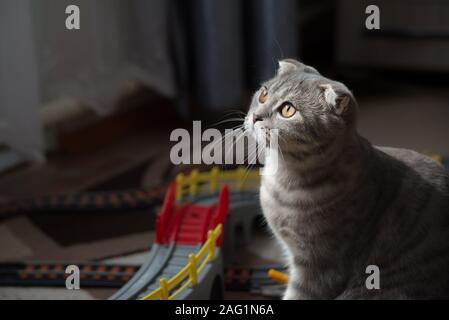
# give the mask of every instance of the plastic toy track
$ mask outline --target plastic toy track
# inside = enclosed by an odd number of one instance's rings
[[[276,270],[279,272],[286,272],[286,267],[279,264],[269,264],[267,265],[261,265],[249,268],[248,267],[234,266],[225,268],[225,289],[232,291],[256,291],[261,289],[262,287],[275,285],[278,283],[269,276],[269,270]]]
[[[145,263],[127,284],[111,297],[111,299],[208,299],[223,296],[223,258],[232,254],[234,239],[233,233],[238,223],[248,233],[256,216],[260,213],[258,205],[259,170],[248,171],[243,168],[223,171],[215,168],[207,172],[200,172],[194,169],[188,176],[181,174],[171,183],[166,195],[162,209],[156,220],[156,240]]]
[[[0,204],[0,220],[10,218],[20,214],[28,214],[30,215],[42,213],[51,214],[51,213],[76,212],[83,213],[94,212],[122,212],[128,210],[143,210],[150,209],[161,203],[165,193],[166,187],[159,186],[154,188],[137,190],[98,192],[85,192],[73,194],[60,194],[10,200]]]
[[[77,265],[80,269],[80,273],[83,288],[98,288],[102,287],[113,288],[120,288],[135,274],[141,265],[125,265],[85,262],[22,262],[0,263],[0,286],[43,287],[49,286],[54,287],[64,287],[67,275],[65,271],[68,265]],[[262,265],[250,268],[238,266],[225,267],[224,272],[224,278],[225,290],[232,291],[256,291],[265,286],[270,286],[276,283],[267,276],[270,269],[285,271],[285,267],[279,264],[271,264],[269,265]]]
[[[235,226],[240,225],[247,241],[255,217],[260,214],[258,204],[259,170],[247,171],[243,168],[223,171],[215,168],[208,172],[193,171],[188,175],[180,174],[170,185],[161,211],[156,220],[156,240],[145,263],[119,291],[111,299],[203,299],[216,298],[223,295],[223,259],[230,256],[234,247],[234,234]],[[114,208],[120,208],[123,200],[127,197],[129,203],[129,195],[123,194],[117,199],[110,195],[109,201],[95,200],[95,194],[85,195],[75,201],[75,207],[70,206],[72,202],[65,198],[64,208],[91,208],[97,210],[104,204],[104,208],[108,211],[106,203]],[[37,270],[29,264],[17,277],[24,279],[45,279],[49,282],[66,270],[60,266],[43,265]],[[84,264],[80,272],[85,278],[84,285],[89,277],[98,282],[109,278],[111,284],[113,277],[104,266],[100,266],[94,271]],[[39,203],[33,208],[61,208],[61,202],[57,202],[55,197]],[[150,205],[161,198],[158,193],[162,189],[155,189],[143,199],[144,203]],[[118,269],[119,276],[124,280],[131,276],[131,270],[125,271]]]
[[[166,195],[163,208],[157,219],[156,242],[152,248],[146,261],[131,278],[111,299],[171,299],[206,299],[218,297],[223,288],[223,260],[229,248],[234,249],[234,240],[233,231],[236,225],[241,224],[245,240],[248,241],[253,218],[260,213],[258,196],[259,174],[256,170],[247,172],[242,168],[224,171],[215,168],[208,172],[199,172],[195,170],[188,176],[181,174],[172,182]],[[232,275],[237,269],[226,271],[226,279],[227,286],[235,289],[244,288],[256,293],[263,293],[266,285],[272,286],[267,295],[278,296],[283,289],[276,291],[268,274],[268,267],[263,270],[254,270],[240,269],[238,278]],[[219,198],[218,191],[224,185],[229,185],[229,196],[223,196],[223,188]],[[285,274],[270,272],[278,281],[285,282]],[[45,266],[43,272],[37,273],[40,279],[49,273],[50,266]],[[148,204],[162,189],[152,189],[155,193],[149,195]],[[21,277],[35,276],[30,266],[28,272]],[[198,268],[198,257],[207,256]],[[283,268],[277,265],[269,267],[282,272]],[[96,277],[107,276],[103,268]],[[129,271],[125,277],[131,276]],[[219,210],[224,206],[226,210]]]
[[[67,265],[77,265],[80,269],[80,278],[83,287],[103,287],[118,288],[122,286],[136,273],[140,266],[130,265],[114,265],[98,263],[72,263],[50,262],[46,263],[34,262],[25,263],[21,262],[15,263],[4,263],[0,264],[0,286],[49,286],[64,287],[67,275],[65,272]]]

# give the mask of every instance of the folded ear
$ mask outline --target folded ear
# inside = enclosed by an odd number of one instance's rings
[[[325,102],[334,110],[336,114],[340,115],[344,115],[350,113],[351,109],[355,109],[356,105],[355,99],[350,91],[346,87],[342,86],[338,86],[330,84],[322,84],[318,86],[323,90],[323,94]]]
[[[281,75],[288,73],[294,70],[299,70],[303,72],[319,74],[319,72],[314,68],[310,66],[304,64],[294,59],[286,59],[279,61],[279,66],[277,74],[278,76]]]
[[[290,72],[294,70],[295,70],[301,66],[301,64],[299,61],[292,59],[285,59],[278,62],[279,66],[277,73],[277,75],[282,75]]]

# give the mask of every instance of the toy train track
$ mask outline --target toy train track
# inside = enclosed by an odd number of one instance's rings
[[[247,240],[255,217],[260,214],[258,204],[259,170],[247,171],[242,167],[235,170],[220,171],[217,167],[208,172],[193,171],[187,176],[180,173],[170,185],[165,198],[163,208],[157,218],[156,227],[156,240],[146,262],[126,285],[110,298],[113,299],[204,299],[222,296],[223,286],[224,257],[230,262],[234,248],[233,234],[236,225],[241,225]]]
[[[223,256],[227,256],[226,262],[232,260],[232,251],[234,250],[233,233],[235,225],[240,222],[242,224],[246,239],[248,242],[253,216],[260,212],[258,194],[259,176],[257,171],[247,172],[242,168],[235,170],[221,171],[216,167],[209,172],[201,173],[195,170],[187,177],[182,174],[177,176],[175,181],[176,199],[180,205],[174,210],[183,210],[183,200],[191,201],[198,205],[211,204],[217,197],[217,190],[224,184],[232,185],[229,200],[229,218],[224,229],[224,240],[223,245],[214,259],[210,259],[210,269],[201,275],[197,269],[195,262],[187,258],[194,256],[195,250],[201,252],[204,248],[190,247],[190,253],[186,252],[188,248],[178,253],[180,260],[180,264],[176,266],[166,262],[172,259],[156,259],[161,256],[153,250],[147,262],[129,282],[111,298],[116,299],[206,299],[214,297],[217,285],[223,287]],[[267,293],[263,287],[253,288],[254,292],[275,296],[279,296],[287,279],[288,275],[278,270],[271,270],[268,275],[277,280],[279,284]],[[173,256],[180,246],[173,239],[165,244],[165,250],[169,250]],[[251,187],[247,180],[248,176],[255,183]],[[176,268],[182,270],[177,274],[173,273]],[[435,160],[441,163],[443,159],[434,157]],[[186,279],[185,272],[190,272],[190,277]]]
[[[218,203],[206,206],[200,206],[187,203],[178,206],[175,201],[176,193],[176,184],[172,183],[168,190],[162,210],[156,221],[156,239],[151,251],[149,260],[139,272],[116,296],[121,299],[138,298],[144,298],[151,292],[161,292],[154,294],[163,297],[173,295],[168,293],[169,289],[160,291],[158,277],[169,278],[174,277],[181,279],[191,268],[198,269],[207,268],[207,263],[215,259],[215,254],[222,242],[222,227],[228,214],[229,191],[226,186],[221,189]],[[173,281],[173,289],[177,292],[178,286],[182,287],[181,281]],[[178,276],[179,269],[186,270]],[[189,268],[183,268],[188,262]],[[170,282],[166,285],[171,287]],[[195,282],[199,280],[196,277]]]
[[[259,202],[257,193],[259,176],[258,170],[247,171],[243,168],[223,171],[215,168],[208,172],[192,171],[189,175],[179,174],[171,184],[165,197],[164,205],[156,223],[156,240],[145,263],[134,275],[112,298],[117,299],[170,299],[201,298],[217,296],[214,292],[223,292],[223,256],[229,256],[233,246],[233,240],[230,231],[237,224],[242,224],[248,240],[253,218],[260,213],[254,209],[254,204]],[[59,212],[64,209],[86,211],[103,209],[107,212],[125,207],[152,207],[160,202],[163,188],[156,188],[148,191],[129,193],[88,193],[34,198],[28,201],[22,200],[14,202],[9,202],[9,206],[3,206],[3,213],[20,212]],[[44,265],[44,272],[34,272],[31,266],[27,266],[29,274],[21,272],[21,278],[28,277],[29,282],[37,279],[56,280],[54,270],[48,265]],[[103,267],[99,273],[90,274],[97,283],[109,275]],[[131,275],[127,271],[122,280]],[[86,277],[92,272],[87,269]],[[61,265],[55,270],[61,272]],[[233,215],[228,219],[228,211]],[[109,274],[111,280],[108,285],[112,282],[113,277]]]
[[[42,213],[53,213],[76,212],[80,213],[89,212],[121,212],[129,210],[141,210],[150,209],[162,203],[167,186],[158,186],[152,188],[114,191],[86,192],[73,193],[53,194],[24,198],[17,198],[0,201],[0,221],[6,219],[22,214],[32,215]],[[434,154],[428,154],[431,158],[440,163],[449,170],[449,158]],[[207,181],[200,181],[199,184],[207,183]]]
[[[0,220],[10,218],[22,214],[26,214],[30,215],[42,213],[47,214],[69,212],[85,213],[92,212],[122,212],[128,210],[143,210],[150,209],[161,203],[165,193],[166,187],[159,186],[154,188],[133,190],[98,192],[84,192],[72,194],[58,194],[18,199],[12,199],[1,204],[0,209]]]
[[[0,263],[0,286],[55,287],[64,287],[68,274],[65,273],[67,266],[74,264],[80,268],[80,274],[83,288],[120,288],[133,276],[141,266],[139,265],[124,265],[90,262],[22,262]],[[262,265],[250,268],[239,266],[224,267],[224,280],[225,290],[230,291],[240,291],[261,294],[277,288],[277,283],[268,277],[268,271],[271,269],[286,271],[284,266],[276,264]]]
[[[232,253],[235,248],[233,233],[237,225],[242,226],[244,242],[249,241],[252,222],[260,212],[258,195],[259,179],[259,170],[246,171],[242,168],[224,171],[215,168],[208,172],[199,172],[195,169],[187,176],[180,173],[171,184],[165,197],[163,209],[156,219],[156,241],[151,250],[146,261],[137,271],[129,269],[124,274],[120,274],[122,281],[131,278],[111,299],[207,299],[221,296],[216,292],[222,292],[225,278],[227,288],[238,289],[278,297],[282,289],[267,277],[268,270],[245,269],[224,269],[224,260],[232,262]],[[138,201],[131,201],[129,195],[122,194],[118,199],[110,195],[109,201],[96,201],[94,195],[81,199],[75,204],[75,208],[91,208],[96,210],[103,204],[112,204],[112,208],[119,208],[123,202],[130,206],[137,205]],[[162,199],[162,188],[157,188],[146,194],[140,194],[144,203],[150,207]],[[116,278],[105,266],[99,266],[99,270],[94,271],[88,270],[86,278],[90,271],[97,281],[105,277],[111,281]],[[55,199],[52,205],[46,202],[46,210],[57,205]],[[49,275],[50,269],[48,265],[44,267],[45,275]],[[29,267],[28,277],[32,278],[34,270]],[[285,278],[286,274],[275,272],[279,278]],[[71,201],[66,201],[64,206],[69,208]],[[22,272],[22,281],[27,277]],[[120,268],[112,271],[122,272]],[[277,266],[279,272],[284,269]],[[41,273],[39,279],[45,278]],[[442,161],[446,166],[448,162]],[[61,266],[56,270],[60,272]]]
[[[65,271],[68,265],[77,265],[80,269],[80,279],[83,287],[101,287],[118,288],[122,286],[136,273],[140,266],[130,265],[115,265],[100,263],[79,263],[73,262],[69,263],[47,262],[49,263],[35,262],[18,262],[14,263],[4,263],[0,264],[0,286],[47,286],[64,287],[67,275]]]
[[[277,270],[277,272],[286,272],[286,267],[280,264],[268,264],[266,265],[261,265],[249,268],[247,267],[237,266],[225,267],[224,274],[226,290],[233,291],[243,291],[261,295],[266,295],[274,297],[280,297],[280,291],[284,286],[269,277],[270,270]]]

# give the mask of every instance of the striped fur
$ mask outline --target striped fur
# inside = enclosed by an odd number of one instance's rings
[[[279,70],[278,74],[264,85],[269,91],[267,101],[261,105],[255,94],[245,125],[256,137],[260,137],[259,129],[279,129],[279,167],[275,175],[269,174],[275,158],[267,158],[260,191],[261,205],[269,226],[286,251],[290,270],[290,278],[284,299],[406,299],[449,298],[449,178],[445,170],[431,159],[412,150],[374,147],[356,133],[357,104],[349,90],[342,84],[325,78],[316,71],[296,61],[288,60],[291,65],[286,71]],[[380,269],[380,290],[368,290],[364,283],[368,276],[365,272],[367,265],[377,265]],[[289,122],[277,116],[276,106],[285,101],[292,103],[298,110],[296,118]],[[331,86],[338,96],[327,102],[322,86]],[[339,108],[338,104],[342,97],[350,101],[348,108]],[[263,120],[254,124],[251,120],[254,114],[263,115]]]

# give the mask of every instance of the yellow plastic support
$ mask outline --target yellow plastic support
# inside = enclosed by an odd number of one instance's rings
[[[258,170],[252,170],[246,171],[244,167],[239,167],[238,169],[232,170],[221,171],[218,167],[214,167],[210,172],[200,172],[197,170],[193,170],[189,176],[186,176],[181,173],[176,176],[176,200],[181,201],[186,194],[190,194],[192,197],[198,195],[200,184],[209,184],[211,192],[218,192],[221,182],[227,182],[231,179],[231,187],[232,187],[239,191],[243,191],[245,188],[245,184],[247,180],[259,180],[260,178]]]
[[[167,281],[165,278],[161,278],[159,284],[160,282],[161,295],[161,299],[164,300],[168,300],[169,296],[169,291]]]
[[[190,265],[188,262],[185,267],[180,270],[182,271],[180,271],[168,281],[168,287],[171,288],[175,287],[177,284],[181,283],[184,279],[188,277],[190,273]]]
[[[289,277],[288,276],[287,274],[280,272],[274,269],[270,269],[268,272],[268,276],[275,281],[280,284],[282,284],[286,285],[288,282]]]
[[[244,167],[239,167],[236,171],[237,186],[237,190],[239,191],[243,191],[245,186],[245,180],[246,171]]]
[[[195,170],[192,171],[189,177],[189,181],[190,187],[189,186],[190,194],[192,197],[197,195],[198,191],[199,175],[199,171],[195,169]]]
[[[141,299],[144,300],[155,300],[162,299],[161,291],[162,291],[160,287],[159,288],[155,290],[151,293],[143,298]]]
[[[191,285],[194,286],[197,284],[198,280],[197,267],[197,263],[196,258],[194,254],[190,254],[189,257],[189,265],[190,273]]]
[[[208,255],[207,259],[208,261],[212,261],[214,259],[215,255],[215,243],[214,234],[212,230],[208,231],[208,243],[209,241],[208,250]]]
[[[219,182],[220,170],[218,167],[214,167],[210,172],[210,182],[211,192],[217,192],[219,187]]]
[[[183,173],[179,173],[176,177],[176,200],[178,201],[182,200],[183,194],[183,189],[185,178],[184,174]]]
[[[215,229],[208,232],[208,238],[199,251],[195,254],[189,254],[189,261],[185,267],[177,274],[167,281],[164,277],[160,279],[160,287],[149,294],[142,298],[142,300],[154,300],[158,299],[165,300],[171,300],[190,286],[194,286],[198,284],[198,275],[205,267],[205,266],[215,258],[215,253],[216,241],[222,232],[222,225],[218,224]],[[175,288],[179,288],[177,290],[170,295],[170,291]]]

